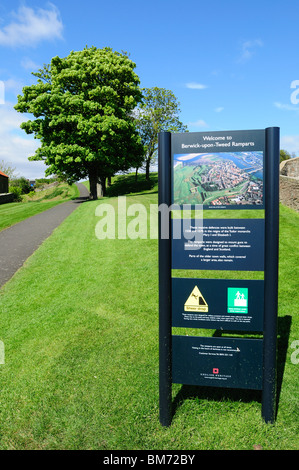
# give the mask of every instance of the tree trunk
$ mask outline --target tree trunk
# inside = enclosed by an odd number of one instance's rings
[[[106,176],[100,175],[96,166],[90,168],[89,175],[90,192],[89,197],[92,200],[96,200],[105,196],[106,192]]]
[[[103,193],[103,188],[101,184],[102,183],[97,182],[97,199],[102,198],[104,194]]]
[[[96,172],[91,170],[89,173],[89,179],[90,189],[89,198],[92,200],[97,200],[98,195],[97,188],[98,180],[98,176]]]
[[[149,180],[150,178],[150,158],[147,158],[146,163],[146,180]]]
[[[135,182],[137,182],[138,172],[138,168],[137,166],[135,173]]]
[[[106,177],[101,175],[98,178],[98,198],[104,197],[106,194]]]

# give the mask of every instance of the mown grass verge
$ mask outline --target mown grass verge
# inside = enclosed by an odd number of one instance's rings
[[[70,186],[65,183],[60,183],[59,185],[35,193],[35,195],[31,197],[27,195],[23,196],[23,202],[17,202],[4,204],[0,205],[0,231],[23,220],[53,207],[56,205],[79,196],[79,189],[74,185]]]
[[[157,239],[135,239],[98,240],[95,235],[95,228],[99,218],[94,215],[98,205],[109,202],[117,209],[117,198],[106,198],[102,201],[89,201],[81,204],[26,262],[24,267],[0,290],[0,338],[5,344],[5,364],[0,366],[0,449],[146,449],[150,450],[253,449],[255,445],[265,449],[298,449],[298,366],[291,362],[292,342],[299,339],[297,279],[296,275],[299,259],[296,242],[299,234],[299,214],[282,206],[281,211],[279,310],[279,407],[275,426],[262,423],[260,393],[255,391],[203,388],[173,385],[173,403],[174,415],[171,427],[163,429],[159,423],[158,402],[158,272]],[[152,189],[145,193],[126,197],[127,204],[157,204],[157,195]]]

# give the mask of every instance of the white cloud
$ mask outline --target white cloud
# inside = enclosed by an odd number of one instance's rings
[[[245,62],[249,60],[253,55],[254,54],[257,47],[261,47],[263,46],[263,42],[259,39],[255,39],[255,40],[244,41],[242,44],[241,49],[242,49],[241,56],[239,60],[241,62]]]
[[[201,90],[207,88],[207,86],[200,83],[194,82],[189,82],[191,83],[186,83],[186,87],[190,89],[197,89]]]
[[[12,47],[17,46],[33,46],[42,40],[61,39],[62,35],[63,26],[58,9],[52,4],[50,4],[48,9],[39,8],[35,10],[32,8],[25,6],[21,6],[16,13],[12,13],[13,19],[10,23],[0,29],[0,45],[8,46]]]
[[[299,106],[292,105],[288,104],[284,104],[279,102],[274,102],[274,106],[279,109],[290,111],[292,111],[299,112]]]
[[[21,65],[24,69],[32,71],[35,71],[41,68],[42,68],[42,66],[37,64],[31,59],[28,57],[24,57],[21,61]]]
[[[0,81],[0,105],[6,104],[5,103],[5,85],[3,81]]]
[[[194,122],[190,122],[187,124],[191,127],[198,127],[196,128],[208,127],[207,123],[203,120],[199,119],[201,120],[198,120]]]
[[[19,176],[23,176],[29,179],[44,177],[44,174],[46,167],[42,162],[29,162],[28,157],[33,155],[40,144],[40,142],[31,136],[27,136],[24,131],[20,129],[20,124],[26,120],[26,116],[14,110],[12,103],[6,102],[5,104],[0,106],[0,139],[1,143],[0,150],[0,160],[3,160],[7,163],[16,168],[16,172]]]
[[[215,112],[219,113],[223,111],[224,109],[224,107],[217,107],[216,109],[215,107]]]
[[[3,136],[9,133],[20,129],[20,124],[25,120],[24,116],[13,109],[13,104],[6,101],[6,104],[0,106],[0,135],[3,145]]]
[[[23,81],[14,79],[15,78],[11,78],[7,80],[3,81],[6,93],[8,90],[16,95],[20,93],[21,93],[22,89],[24,86],[24,85]]]
[[[280,141],[280,148],[281,148],[288,151],[290,153],[297,153],[295,154],[299,155],[299,135],[289,135],[287,136],[281,136]]]

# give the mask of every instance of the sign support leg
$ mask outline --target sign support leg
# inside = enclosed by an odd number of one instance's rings
[[[266,423],[272,423],[275,421],[276,409],[276,373],[277,325],[278,283],[278,251],[279,229],[279,128],[274,127],[266,129],[266,160],[265,165],[266,169],[265,180],[265,185],[266,189],[265,196],[265,262],[264,299],[265,303],[264,310],[264,332],[263,373],[262,408],[262,417]]]
[[[172,418],[172,362],[171,339],[171,242],[170,227],[171,217],[169,211],[164,212],[159,209],[159,398],[160,422],[162,426],[170,426]],[[159,150],[158,154],[159,176],[159,208],[163,204],[169,208],[171,204],[171,133],[167,132],[159,133]]]

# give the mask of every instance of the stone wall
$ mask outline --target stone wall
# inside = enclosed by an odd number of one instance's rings
[[[286,176],[280,175],[280,202],[285,205],[299,212],[299,179],[291,178]]]
[[[286,160],[284,160],[280,165],[280,174],[286,176],[294,178],[299,178],[299,157],[295,157],[297,158],[293,158]]]
[[[14,194],[12,193],[3,193],[5,194],[0,194],[0,204],[8,203],[9,202],[13,202],[14,196]]]

